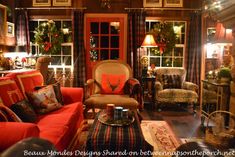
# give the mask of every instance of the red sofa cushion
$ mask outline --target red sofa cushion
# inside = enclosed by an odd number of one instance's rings
[[[10,122],[1,122],[0,125],[0,152],[4,150],[10,146],[23,139],[29,137],[38,137],[39,135],[39,129],[36,124],[28,123]]]
[[[59,109],[60,110],[53,111],[46,115],[40,115],[38,119],[37,124],[40,130],[40,137],[43,138],[47,139],[53,143],[56,147],[58,150],[62,150],[66,148],[69,144],[75,134],[77,129],[81,124],[83,120],[83,106],[81,102],[77,102],[72,104],[66,105]]]
[[[23,95],[22,94],[15,81],[7,77],[4,77],[0,78],[0,98],[1,98],[4,105],[8,107],[9,107],[13,104],[19,101],[24,99]]]
[[[8,77],[14,78],[16,82],[23,94],[24,94],[25,98],[27,98],[25,92],[30,92],[35,90],[33,89],[37,86],[42,86],[43,84],[43,77],[39,71],[33,70],[31,71],[15,73],[11,73],[6,75]]]

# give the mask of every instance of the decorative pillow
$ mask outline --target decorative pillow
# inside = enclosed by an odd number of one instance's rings
[[[180,89],[182,84],[182,81],[180,76],[178,75],[164,75],[163,73],[162,77],[161,82],[163,85],[163,89],[171,88]]]
[[[30,92],[31,93],[26,93],[30,102],[33,106],[33,107],[38,114],[44,114],[54,110],[56,110],[62,107],[62,105],[57,101],[54,90],[52,85],[49,85],[36,91]]]
[[[63,97],[61,91],[60,87],[60,83],[58,82],[55,83],[50,85],[54,86],[53,87],[56,97],[57,101],[62,105],[64,105]],[[47,86],[38,86],[34,88],[36,89],[35,90],[41,89],[42,88]]]
[[[104,94],[123,94],[123,88],[125,84],[126,76],[124,75],[120,75],[106,74],[102,74],[101,83],[101,89],[102,87],[101,93]]]
[[[2,104],[0,104],[0,121],[3,122],[7,122],[5,121],[12,122],[22,122],[22,120],[10,109]]]
[[[13,104],[24,99],[24,98],[17,85],[15,81],[9,78],[4,77],[6,78],[1,78],[0,81],[0,96],[5,106],[9,107]]]
[[[18,102],[11,106],[11,110],[15,113],[16,113],[17,116],[21,118],[20,119],[24,122],[35,122],[37,118],[37,116],[34,110],[33,109],[32,105],[26,100],[21,100],[23,101]]]

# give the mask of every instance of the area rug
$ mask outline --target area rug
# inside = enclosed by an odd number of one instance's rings
[[[171,156],[172,154],[176,149],[178,147],[181,145],[181,141],[176,137],[174,133],[170,127],[167,122],[163,121],[159,121],[143,120],[141,123],[141,127],[145,140],[154,147],[153,157],[158,157],[165,156],[163,157]]]

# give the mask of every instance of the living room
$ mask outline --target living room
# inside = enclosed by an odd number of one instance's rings
[[[233,38],[235,29],[234,10],[235,4],[232,0],[91,0],[0,0],[0,74],[0,102],[4,107],[0,111],[0,138],[3,143],[0,149],[6,156],[15,151],[8,151],[10,146],[19,148],[16,143],[30,137],[37,137],[47,142],[56,153],[61,152],[65,156],[82,156],[88,152],[99,153],[92,156],[117,156],[116,152],[123,153],[118,155],[125,156],[127,152],[134,156],[159,156],[155,153],[198,150],[202,151],[199,142],[212,151],[220,147],[225,153],[231,146],[234,150],[234,141],[235,88],[234,84],[235,74]],[[19,111],[19,104],[23,107],[25,102],[29,104],[38,104],[31,107],[31,118],[17,114],[12,118],[10,113]],[[134,138],[124,133],[126,129],[132,130]],[[51,106],[46,105],[52,96],[55,97]],[[216,136],[211,130],[216,131],[224,135]],[[19,128],[21,133],[17,135],[14,131]],[[42,145],[41,151],[50,150]],[[37,97],[46,101],[38,103]],[[27,145],[32,146],[32,141],[26,141]],[[184,150],[192,143],[191,150]],[[223,129],[217,129],[218,125],[223,125]],[[127,119],[118,119],[125,116],[127,111]],[[110,115],[113,120],[107,119]],[[23,125],[18,123],[23,120]],[[72,155],[68,152],[63,150],[71,151]],[[224,81],[223,77],[229,78]]]

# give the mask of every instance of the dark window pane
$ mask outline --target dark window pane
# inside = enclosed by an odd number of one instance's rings
[[[98,48],[99,46],[99,37],[97,36],[90,36],[90,48]]]
[[[41,25],[43,23],[47,23],[49,21],[39,21],[39,25]]]
[[[100,60],[105,60],[109,59],[109,50],[100,50]]]
[[[172,58],[163,58],[162,61],[162,66],[165,67],[172,67]]]
[[[175,58],[173,62],[174,67],[182,67],[183,65],[183,59],[181,58]]]
[[[150,22],[146,22],[145,25],[146,25],[145,29],[147,33],[148,32],[151,30],[149,30],[149,26]]]
[[[120,28],[120,22],[112,22],[110,23],[111,29],[111,34],[119,34]]]
[[[71,55],[71,46],[62,46],[62,51],[63,53],[61,54],[66,55]]]
[[[150,58],[150,65],[153,64],[155,64],[155,66],[160,67],[160,58],[152,58],[154,57]]]
[[[57,29],[60,30],[61,30],[61,21],[54,21]]]
[[[91,22],[91,33],[94,34],[98,34],[99,32],[99,23],[97,22]]]
[[[32,55],[35,55],[36,53],[36,46],[31,46],[31,51]]]
[[[38,21],[30,21],[29,24],[29,31],[34,31],[36,27],[37,29],[38,26]]]
[[[105,36],[102,36],[101,39],[101,48],[108,48],[109,46],[109,37]]]
[[[71,57],[69,56],[64,56],[63,59],[63,63],[65,63],[65,65],[71,65]]]
[[[173,51],[164,51],[162,55],[165,56],[172,56],[173,52],[172,54]]]
[[[111,39],[111,48],[118,48],[119,46],[119,36],[112,36]]]
[[[34,33],[32,32],[30,32],[30,41],[33,42],[34,42],[35,38],[34,37]]]
[[[72,29],[72,22],[70,21],[63,21],[62,29],[63,28],[69,28],[70,32]]]
[[[61,65],[62,64],[61,59],[61,57],[59,56],[53,56],[53,58],[51,62],[51,65]]]
[[[109,23],[107,22],[102,22],[101,25],[101,34],[109,34]]]
[[[183,48],[181,47],[175,47],[174,50],[174,56],[181,57],[183,56]]]
[[[111,50],[110,59],[119,59],[119,50]]]
[[[150,51],[150,55],[153,56],[160,56],[161,55],[159,49],[160,48],[147,48],[148,51]]]

